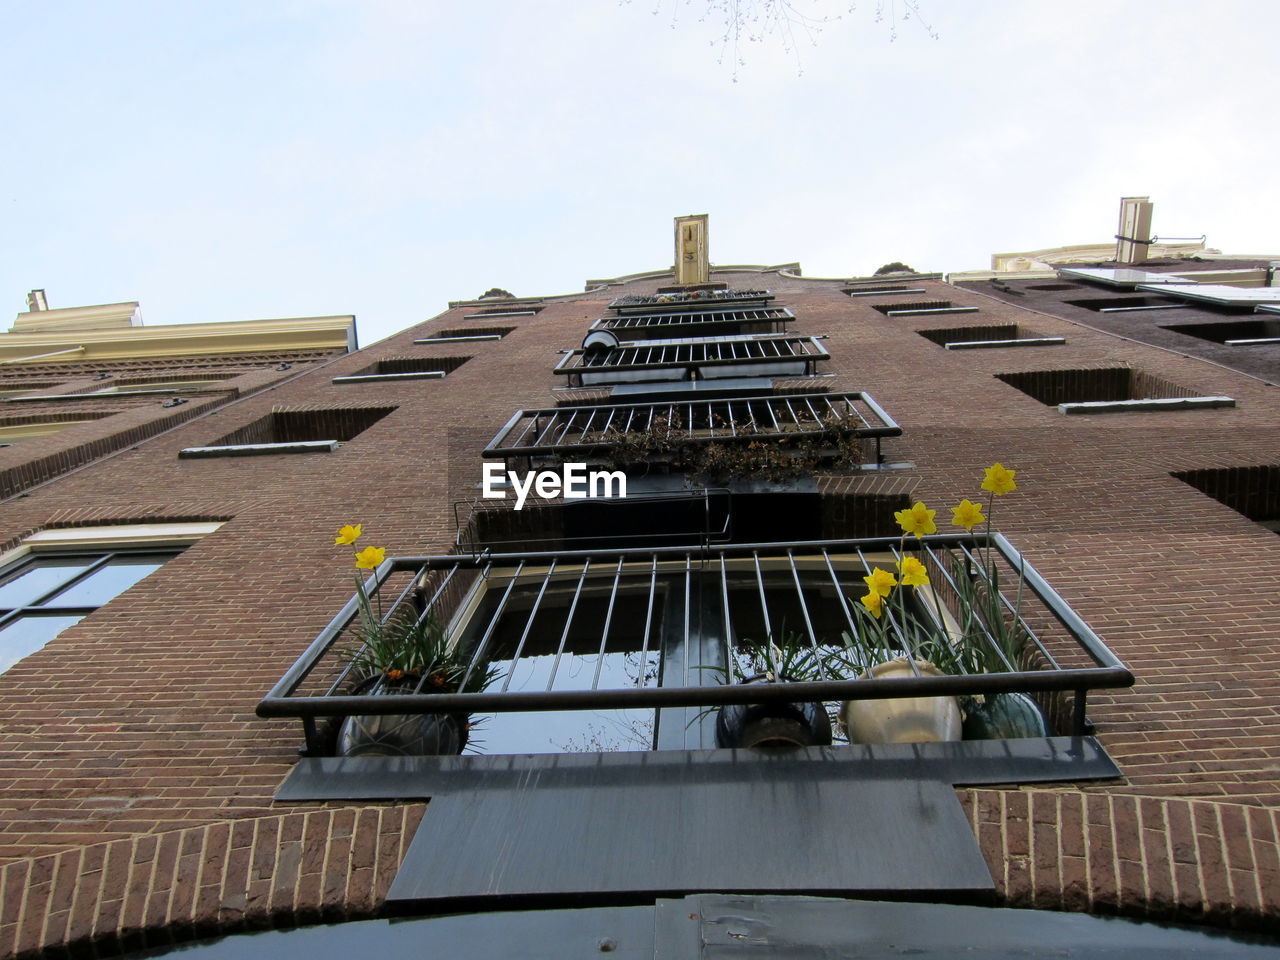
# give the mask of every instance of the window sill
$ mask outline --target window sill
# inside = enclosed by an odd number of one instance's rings
[[[1151,411],[1169,411],[1226,407],[1235,407],[1236,403],[1233,398],[1225,396],[1200,396],[1192,397],[1063,403],[1057,406],[1059,413],[1069,415]]]
[[[354,384],[381,381],[395,381],[441,379],[447,374],[443,371],[421,371],[419,372],[360,375],[337,377],[331,379],[332,384]]]
[[[179,452],[179,459],[190,459],[222,457],[238,457],[283,454],[294,454],[332,452],[338,448],[338,441],[333,440],[297,442],[214,446],[185,448]]]
[[[983,341],[963,341],[949,342],[944,345],[946,350],[978,349],[993,348],[1062,345],[1066,343],[1065,338],[1057,337],[1048,337],[1046,338],[1030,338]]]

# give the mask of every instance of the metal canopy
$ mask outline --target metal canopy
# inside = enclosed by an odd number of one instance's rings
[[[390,909],[429,905],[432,912],[552,897],[571,897],[580,902],[648,899],[656,895],[700,891],[738,891],[852,895],[921,894],[969,901],[990,896],[994,885],[968,820],[950,785],[935,781],[829,781],[820,765],[799,776],[796,770],[767,764],[754,764],[753,776],[729,782],[708,778],[710,768],[695,764],[655,767],[646,776],[611,782],[606,775],[587,786],[565,787],[532,774],[510,789],[433,799],[387,895]]]
[[[1280,287],[1238,287],[1214,284],[1193,284],[1179,278],[1180,283],[1142,283],[1135,288],[1140,291],[1154,292],[1191,301],[1229,307],[1250,308],[1262,304],[1280,304]]]
[[[1058,268],[1058,274],[1062,277],[1081,280],[1100,285],[1121,289],[1132,289],[1140,284],[1181,284],[1185,285],[1191,283],[1185,277],[1172,273],[1160,273],[1132,268],[1064,268]]]

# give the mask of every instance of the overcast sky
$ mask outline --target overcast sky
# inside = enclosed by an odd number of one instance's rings
[[[7,144],[0,154],[0,330],[24,307],[27,289],[45,287],[52,307],[139,299],[147,325],[355,313],[367,344],[497,285],[524,296],[579,291],[584,280],[670,266],[674,214],[709,213],[712,263],[800,263],[808,276],[855,276],[897,259],[923,271],[985,268],[991,253],[1103,240],[1113,235],[1121,195],[1151,195],[1160,236],[1200,236],[1229,253],[1280,253],[1276,49],[1280,2],[918,0],[936,39],[897,4],[818,2],[794,1],[797,10],[843,15],[789,53],[780,34],[745,47],[737,75],[717,44],[724,22],[698,20],[706,0],[494,0],[490,2],[275,0],[199,2],[0,0],[0,114]]]

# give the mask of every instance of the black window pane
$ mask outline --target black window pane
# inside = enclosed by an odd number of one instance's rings
[[[0,587],[0,609],[10,609],[33,604],[45,595],[72,579],[92,564],[96,558],[86,557],[41,557],[34,559],[15,576]]]
[[[0,672],[6,670],[25,657],[39,650],[63,630],[77,623],[83,617],[76,615],[63,616],[29,616],[19,618],[0,629]]]
[[[103,605],[163,565],[170,555],[150,555],[122,556],[114,558],[107,564],[45,603],[46,607],[95,607]]]

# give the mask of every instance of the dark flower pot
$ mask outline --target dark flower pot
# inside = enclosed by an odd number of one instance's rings
[[[1031,738],[1044,737],[1048,735],[1043,715],[1032,698],[1023,693],[1003,693],[987,696],[984,703],[969,702],[962,728],[964,739],[977,740],[996,739]]]
[[[460,754],[468,741],[468,724],[465,716],[452,713],[426,714],[352,715],[344,718],[339,729],[337,751],[340,756],[412,756]],[[362,681],[354,691],[357,695],[409,693],[415,684],[389,681],[379,676]]]
[[[715,730],[717,746],[723,748],[770,748],[827,745],[832,742],[831,724],[822,703],[803,703],[774,702],[757,704],[730,704],[719,707]],[[763,677],[753,677],[745,682],[769,682]]]

